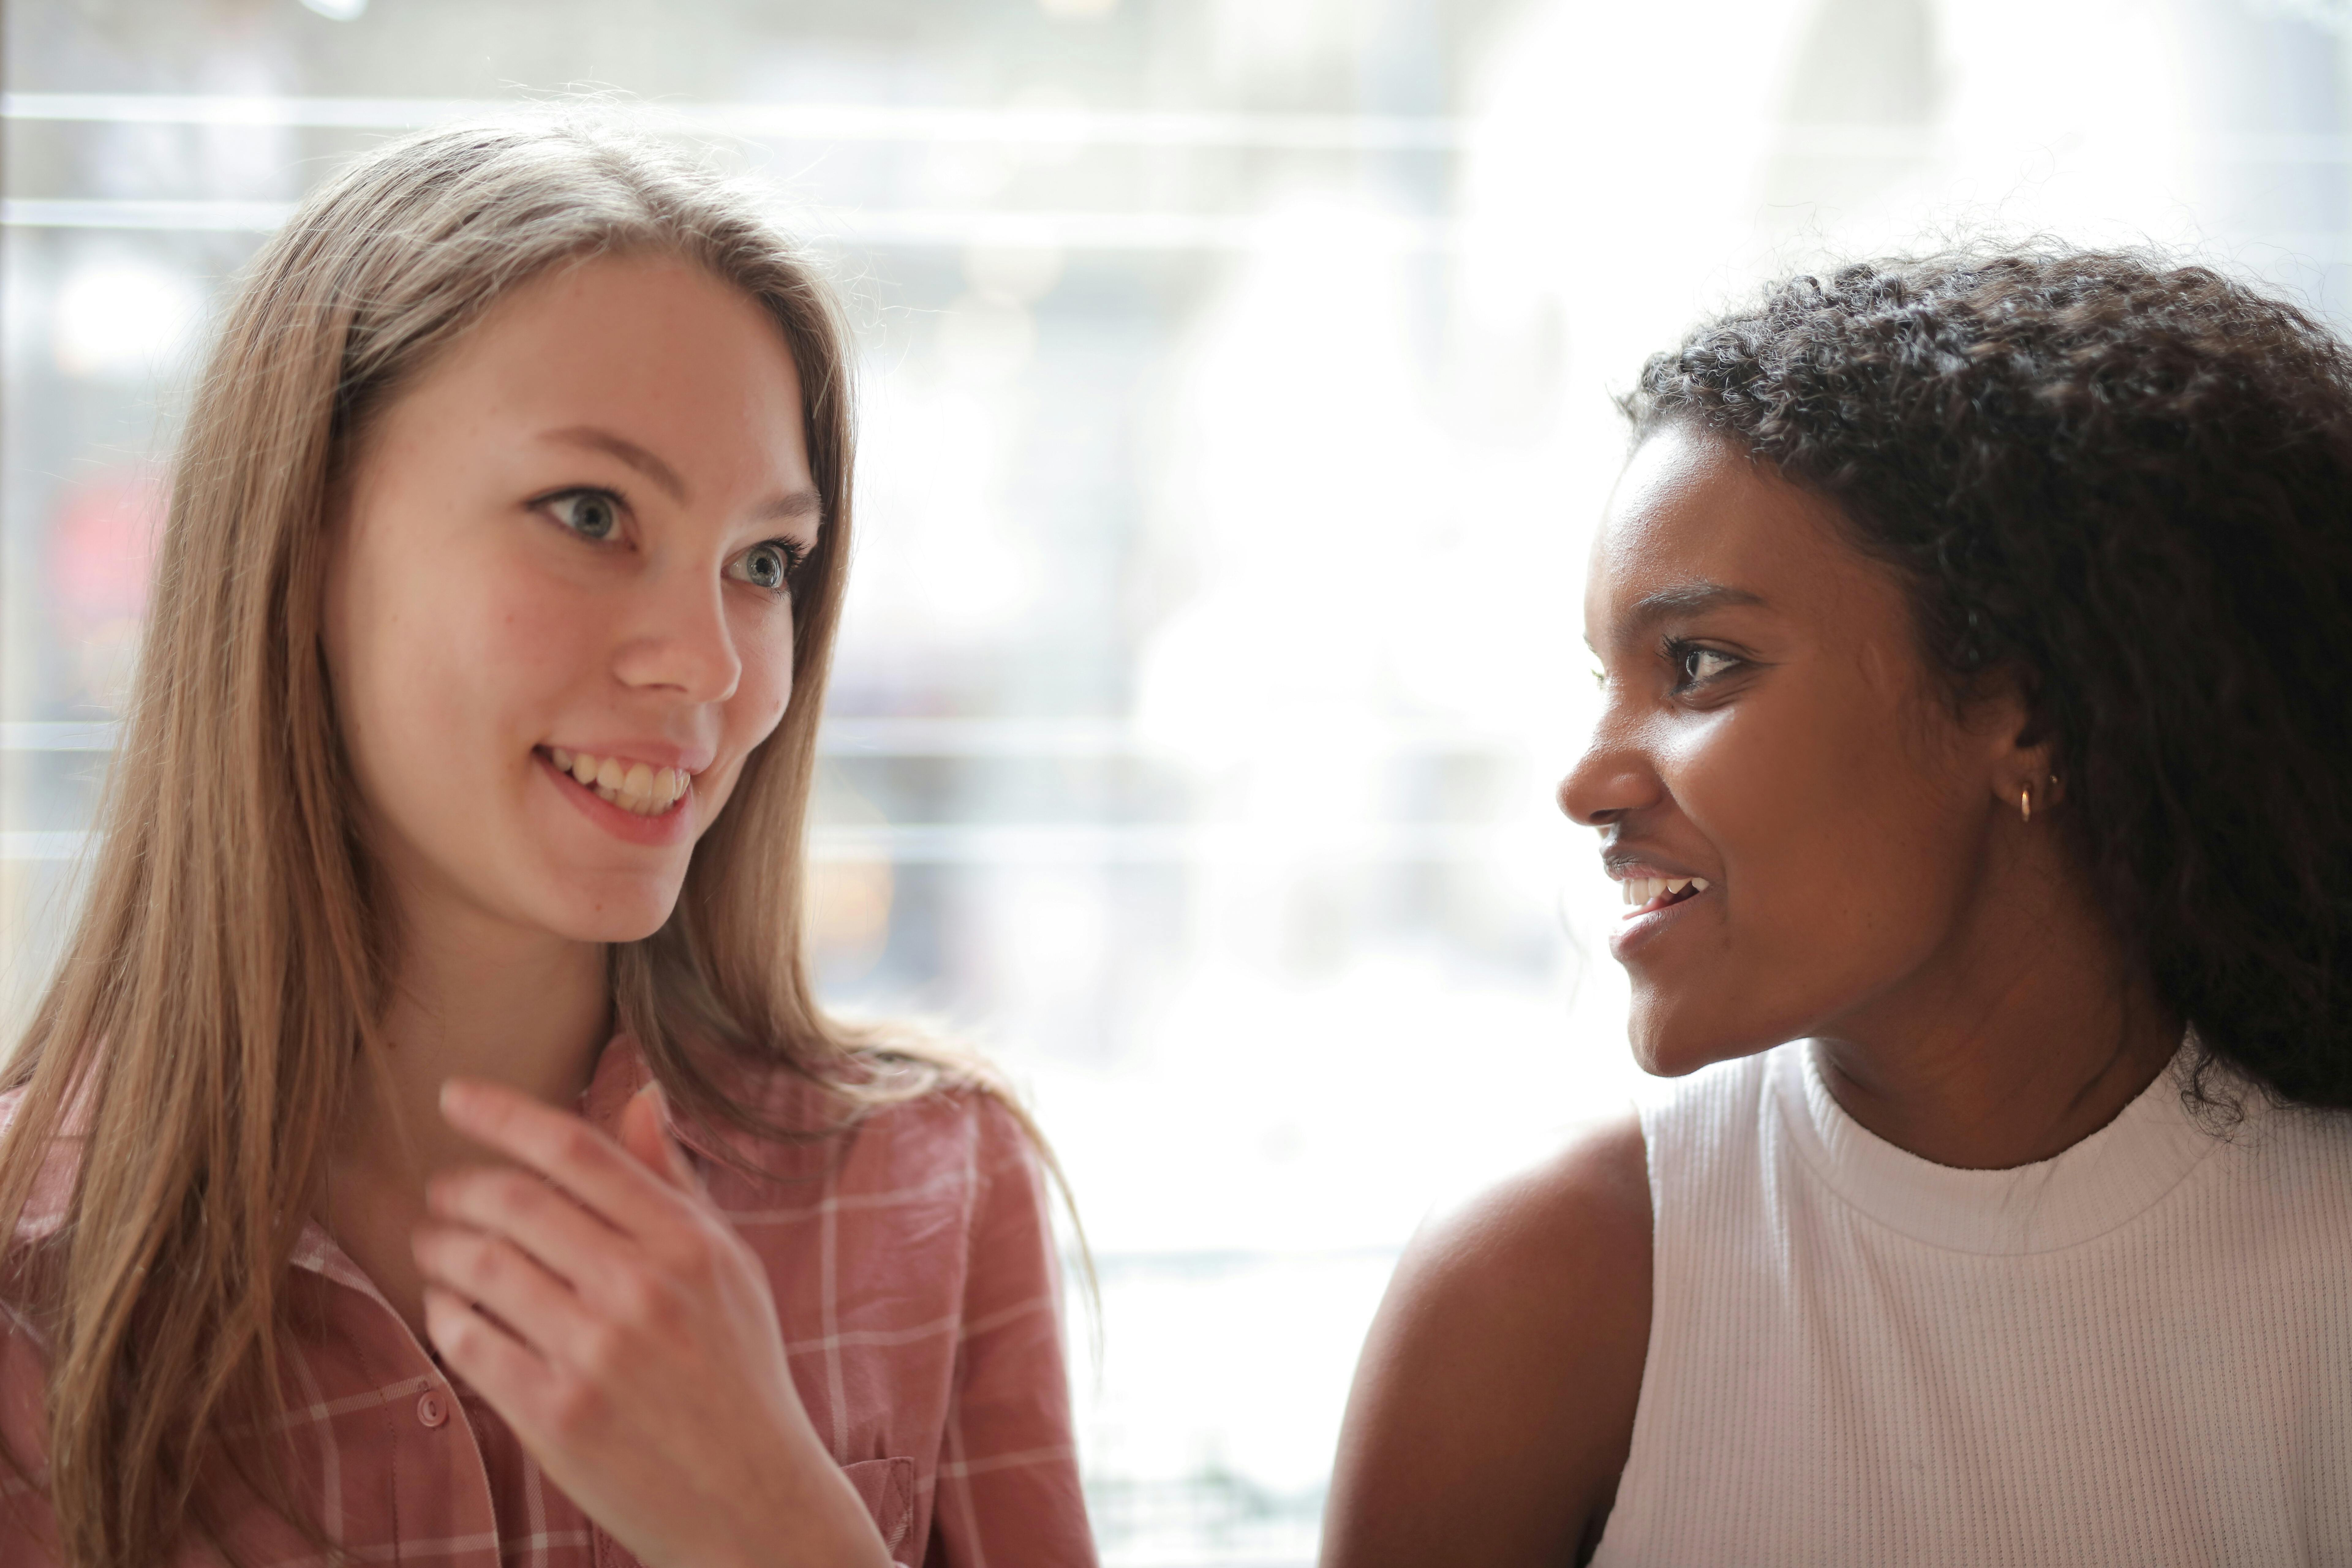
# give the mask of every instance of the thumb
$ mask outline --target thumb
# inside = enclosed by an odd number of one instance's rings
[[[618,1130],[620,1143],[643,1165],[671,1184],[689,1193],[700,1194],[701,1184],[688,1161],[664,1126],[666,1100],[657,1082],[649,1082],[630,1099],[621,1114]]]

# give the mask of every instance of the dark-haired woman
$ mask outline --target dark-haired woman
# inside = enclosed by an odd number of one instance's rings
[[[1866,266],[1788,283],[1651,362],[1628,405],[1637,441],[1597,539],[1584,613],[1605,696],[1597,734],[1559,790],[1633,905],[1612,946],[1633,979],[1632,1042],[1643,1067],[1680,1085],[1423,1234],[1401,1268],[1362,1358],[1327,1519],[1327,1565],[1400,1564],[2261,1564],[2352,1563],[2352,353],[2296,309],[2212,274],[2128,256],[2048,252]]]

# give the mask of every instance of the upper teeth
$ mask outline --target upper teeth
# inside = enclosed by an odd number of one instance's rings
[[[568,771],[580,784],[593,790],[601,798],[638,815],[658,815],[669,809],[688,788],[692,775],[679,769],[656,768],[645,763],[572,752],[560,747],[549,747],[550,755],[559,769]]]
[[[1630,878],[1622,882],[1624,903],[1636,906],[1645,905],[1664,895],[1680,893],[1687,887],[1704,892],[1710,885],[1704,878],[1675,878],[1672,879]]]

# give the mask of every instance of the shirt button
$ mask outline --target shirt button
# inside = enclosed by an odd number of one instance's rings
[[[421,1395],[416,1406],[416,1414],[422,1425],[428,1428],[438,1428],[447,1420],[447,1407],[443,1396],[436,1391],[428,1391]]]

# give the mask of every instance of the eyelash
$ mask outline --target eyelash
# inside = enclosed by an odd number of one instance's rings
[[[736,559],[740,562],[761,549],[774,549],[784,557],[781,584],[772,588],[753,582],[747,585],[761,588],[775,597],[787,597],[793,593],[798,574],[809,553],[807,548],[798,542],[784,538],[776,538],[755,543]]]
[[[1714,684],[1747,662],[1719,649],[1677,638],[1667,638],[1663,648],[1675,677],[1673,691],[1677,695],[1684,695]],[[1723,661],[1724,668],[1708,676],[1696,676],[1689,672],[1689,664],[1696,658],[1706,658]]]
[[[630,510],[625,497],[615,491],[599,487],[572,487],[544,494],[529,503],[532,510],[545,513],[561,527],[592,542],[602,542],[611,535],[599,536],[587,533],[555,512],[558,503],[574,500],[598,500],[607,503],[614,513],[614,527],[617,529],[621,518]]]
[[[562,501],[593,499],[608,502],[614,514],[614,528],[618,528],[620,518],[630,510],[625,495],[604,487],[573,487],[545,494],[530,503],[532,509],[549,514],[557,525],[593,543],[604,543],[613,536],[590,534],[554,513],[552,508]],[[762,549],[774,549],[785,558],[782,582],[772,589],[758,583],[746,583],[779,597],[789,595],[810,552],[807,547],[798,541],[781,537],[761,541],[751,546],[735,560],[740,561]]]

